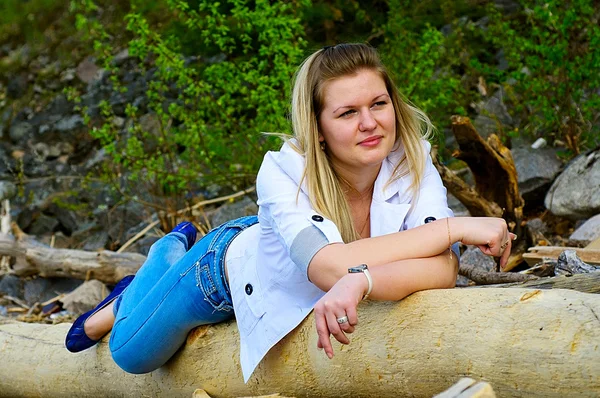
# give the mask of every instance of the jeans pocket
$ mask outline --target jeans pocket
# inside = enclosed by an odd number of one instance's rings
[[[214,279],[216,273],[214,272],[215,264],[215,251],[207,251],[200,260],[196,263],[196,282],[198,286],[203,294],[205,300],[212,306],[215,311],[228,312],[234,311],[230,302],[223,297]]]

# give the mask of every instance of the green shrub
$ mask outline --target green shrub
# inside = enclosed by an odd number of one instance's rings
[[[581,147],[591,147],[600,143],[600,50],[600,10],[595,0],[572,0],[568,1],[554,0],[537,1],[533,0],[520,0],[522,11],[507,17],[493,7],[489,8],[490,22],[487,38],[496,48],[503,48],[510,68],[507,73],[496,73],[496,78],[503,79],[512,78],[514,84],[508,87],[514,101],[514,110],[521,121],[520,130],[533,137],[542,136],[553,140],[562,140],[574,154],[578,153]]]
[[[204,1],[167,0],[167,5],[175,21],[160,32],[134,7],[126,17],[126,26],[133,38],[129,43],[129,54],[137,58],[137,66],[142,73],[154,69],[146,94],[149,102],[148,108],[161,127],[152,131],[145,130],[140,109],[128,103],[126,111],[130,126],[124,136],[114,122],[114,111],[107,101],[101,104],[101,121],[87,120],[93,125],[92,134],[102,144],[110,158],[106,175],[118,184],[120,192],[131,196],[140,195],[141,187],[156,195],[178,199],[213,184],[237,189],[252,183],[265,151],[277,145],[277,138],[264,136],[260,132],[290,132],[286,116],[292,75],[303,56],[304,41],[302,27],[296,12],[300,2],[282,2],[234,0],[222,2]],[[95,6],[90,0],[83,0],[74,5],[79,28],[88,33],[103,67],[110,73],[114,91],[126,90],[111,56],[118,51],[111,46],[110,35],[94,18]],[[191,49],[184,44],[194,40],[194,49],[202,52],[192,59],[182,56]],[[171,207],[181,206],[181,202],[172,202]]]

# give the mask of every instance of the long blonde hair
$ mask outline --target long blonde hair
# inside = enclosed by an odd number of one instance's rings
[[[425,156],[421,142],[421,138],[428,138],[433,131],[433,127],[427,116],[420,110],[403,100],[382,63],[376,50],[365,44],[340,44],[321,49],[309,56],[302,64],[296,73],[292,96],[291,113],[295,144],[289,142],[295,150],[305,156],[305,168],[302,179],[306,179],[309,199],[314,209],[334,222],[340,231],[343,240],[347,243],[361,238],[354,224],[349,204],[342,188],[339,177],[334,170],[325,151],[320,148],[318,119],[323,108],[325,83],[334,79],[355,74],[361,70],[368,69],[378,72],[384,81],[395,111],[396,127],[395,151],[403,144],[404,153],[396,165],[387,185],[410,173],[412,179],[410,189],[416,202],[421,180],[424,172]]]

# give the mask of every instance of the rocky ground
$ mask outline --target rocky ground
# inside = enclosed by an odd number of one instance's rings
[[[92,251],[117,249],[156,219],[155,211],[135,201],[125,201],[115,194],[108,183],[88,178],[107,159],[102,149],[90,136],[82,117],[62,93],[62,87],[76,83],[83,91],[82,99],[92,115],[97,114],[100,101],[107,100],[117,111],[116,122],[125,134],[128,122],[124,110],[126,104],[131,103],[144,110],[147,102],[144,91],[153,71],[142,73],[136,70],[125,49],[115,59],[125,72],[124,81],[128,81],[128,92],[116,95],[112,92],[105,73],[89,58],[71,67],[65,67],[42,54],[31,57],[27,46],[15,48],[5,45],[0,50],[0,63],[19,62],[28,67],[0,84],[0,199],[4,210],[22,231],[44,244],[59,248],[70,248]],[[529,244],[583,246],[600,236],[600,149],[583,153],[566,164],[557,156],[556,149],[541,141],[535,143],[512,139],[512,152],[519,178],[519,189],[525,201]],[[0,278],[0,316],[19,315],[22,320],[41,320],[47,322],[60,322],[88,309],[109,291],[106,286],[93,280],[80,287],[82,280],[63,278],[48,279],[32,277],[20,278],[11,274],[9,264],[3,263]],[[500,89],[476,106],[479,112],[473,123],[483,137],[495,132],[498,121],[509,128],[513,123],[505,104],[504,92]],[[237,202],[205,209],[206,219],[200,223],[215,226],[233,217],[255,213],[257,209],[253,196],[247,196]],[[163,232],[151,230],[126,250],[146,254],[150,246]],[[488,270],[494,266],[494,261],[467,247],[462,261],[468,261]],[[457,216],[468,215],[463,205],[450,195],[449,202]],[[40,308],[53,304],[52,299],[75,290],[76,296],[61,299],[62,308]],[[149,131],[157,128],[155,115],[148,113],[141,118]],[[467,181],[471,179],[468,169],[456,171]],[[230,192],[214,189],[206,198]],[[453,136],[447,135],[447,147],[453,148]],[[463,285],[469,281],[458,280]]]

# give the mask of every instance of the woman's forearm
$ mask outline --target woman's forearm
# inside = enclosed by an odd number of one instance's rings
[[[458,259],[454,255],[451,260],[447,249],[446,251],[436,256],[425,258],[403,260],[369,267],[373,282],[373,289],[369,297],[376,300],[399,300],[417,291],[440,288],[449,288],[454,287],[458,268]],[[314,277],[313,283],[326,292],[342,278],[348,279],[347,283],[360,285],[360,290],[366,293],[368,287],[367,278],[362,273],[348,274],[347,269],[344,274],[338,278],[331,274],[323,273]]]
[[[371,267],[387,264],[403,260],[433,257],[447,250],[451,244],[458,240],[458,234],[452,235],[452,229],[456,221],[452,218],[440,220],[412,229],[395,233],[372,238],[358,240],[347,244],[331,244],[320,250],[313,258],[309,267],[309,279],[314,282],[316,274],[328,273],[337,280],[347,272],[347,268],[364,263]]]

